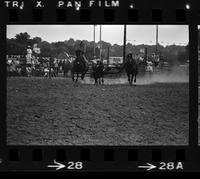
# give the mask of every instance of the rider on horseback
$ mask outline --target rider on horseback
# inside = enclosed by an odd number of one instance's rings
[[[76,51],[76,55],[77,59],[82,59],[84,63],[85,67],[86,68],[88,64],[88,60],[86,59],[85,54],[86,48],[85,50],[85,45],[82,40],[79,45],[77,50]]]
[[[132,52],[129,52],[127,55],[125,63],[125,65],[127,65],[131,63],[135,65],[136,66],[138,62],[138,58],[137,53],[133,58]],[[137,68],[137,70],[138,70],[138,69]]]
[[[79,74],[81,74],[81,79],[83,80],[86,73],[87,73],[88,69],[88,62],[85,56],[85,46],[83,42],[81,41],[78,47],[78,48],[75,53],[76,53],[76,58],[72,63],[72,70],[71,68],[72,79],[74,82],[74,74],[78,75],[77,76],[76,81],[78,81]]]
[[[124,66],[125,68],[126,73],[127,73],[129,84],[132,85],[133,81],[133,77],[134,79],[134,83],[136,83],[136,77],[138,73],[138,64],[136,59],[136,55],[133,59],[133,56],[131,52],[130,51],[127,55]]]

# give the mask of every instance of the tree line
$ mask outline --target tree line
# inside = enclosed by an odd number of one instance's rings
[[[39,56],[46,57],[50,56],[56,57],[60,54],[64,52],[75,56],[75,52],[78,47],[80,40],[74,40],[72,37],[68,40],[61,41],[49,43],[50,42],[45,41],[40,37],[35,37],[31,38],[31,37],[27,32],[23,33],[18,33],[15,37],[11,39],[7,38],[7,55],[26,55],[28,45],[33,46],[36,42],[41,50]],[[163,46],[158,43],[158,50],[163,57],[165,62],[166,61],[172,64],[181,63],[185,63],[188,59],[188,46],[181,46],[173,44],[174,45]],[[123,45],[113,44],[113,45],[107,42],[102,41],[102,57],[107,58],[109,54],[109,56],[122,57],[123,55]],[[142,49],[147,48],[148,53],[149,55],[155,52],[156,46],[154,45],[147,45],[143,44],[139,45],[134,45],[130,43],[127,43],[126,48],[126,53],[131,52],[135,54],[140,54]],[[94,56],[94,41],[82,40],[86,46],[86,57],[88,60],[92,60]],[[95,55],[98,59],[100,55],[100,42],[95,42]],[[199,32],[200,35],[200,29]]]

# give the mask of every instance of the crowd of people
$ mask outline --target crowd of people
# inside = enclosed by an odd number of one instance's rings
[[[69,70],[70,66],[69,68],[72,59],[58,59],[51,57],[42,57],[32,58],[32,59],[29,63],[25,57],[22,57],[18,58],[11,58],[13,59],[7,58],[7,76],[45,76],[43,77],[54,76],[54,77],[58,76],[58,73],[62,73],[65,77],[67,74],[65,73]]]
[[[71,67],[73,59],[75,58],[67,59],[58,59],[51,57],[41,57],[33,58],[29,63],[25,57],[18,57],[14,58],[7,58],[7,76],[30,76],[57,77],[59,73],[62,76],[66,77]],[[145,67],[146,66],[146,71],[153,71],[153,65],[152,61],[147,60]],[[92,62],[95,63],[96,63],[94,59]]]
[[[71,69],[72,63],[75,59],[75,57],[67,55],[67,58],[63,59],[58,59],[53,56],[45,57],[40,57],[36,54],[39,54],[40,52],[39,48],[35,48],[38,46],[36,44],[32,50],[30,45],[27,48],[27,55],[23,56],[19,55],[15,57],[15,56],[9,57],[7,54],[7,76],[36,76],[53,77],[57,77],[60,72],[64,75],[62,76],[67,76],[69,70]],[[86,50],[85,44],[81,41],[77,50],[76,51],[76,58],[80,58],[84,61],[84,62],[85,67],[88,63],[88,62],[85,56],[85,48]]]

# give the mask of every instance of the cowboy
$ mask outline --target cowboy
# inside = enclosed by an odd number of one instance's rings
[[[130,50],[126,57],[124,63],[126,64],[128,61],[129,60],[132,58],[132,52]]]
[[[88,61],[85,56],[85,54],[86,48],[84,43],[83,42],[82,40],[79,45],[77,50],[76,51],[76,55],[78,58],[81,57],[82,57],[82,58],[84,61],[85,66],[87,66],[88,62]]]

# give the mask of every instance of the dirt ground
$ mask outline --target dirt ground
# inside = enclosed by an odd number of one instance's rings
[[[57,78],[52,79],[35,77],[28,78],[22,77],[11,77],[7,79],[7,139],[8,145],[188,145],[189,121],[189,83],[155,83],[146,85],[130,86],[127,84],[118,84],[97,86],[90,84],[73,84],[71,79]]]

